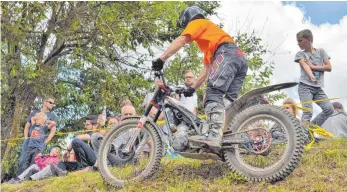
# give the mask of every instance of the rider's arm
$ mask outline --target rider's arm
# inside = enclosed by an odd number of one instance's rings
[[[201,70],[199,75],[197,79],[193,85],[191,87],[195,89],[195,90],[199,88],[206,80],[208,76],[209,68],[210,70],[210,65],[207,65],[205,64],[202,70]]]
[[[185,36],[180,36],[175,39],[172,43],[160,57],[163,61],[165,61],[171,56],[180,50],[185,44],[189,42],[189,36],[187,35],[183,35]]]

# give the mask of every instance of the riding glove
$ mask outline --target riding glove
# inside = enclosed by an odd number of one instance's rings
[[[189,97],[193,96],[193,95],[195,91],[195,89],[191,87],[189,87],[185,89],[184,88],[183,92],[182,92],[185,97]]]
[[[152,70],[157,71],[158,71],[162,70],[164,65],[164,61],[161,59],[159,58],[152,61]]]

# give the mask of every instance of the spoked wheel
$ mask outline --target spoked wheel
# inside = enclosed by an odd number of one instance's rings
[[[232,131],[234,133],[241,133],[240,137],[246,138],[250,141],[245,144],[239,145],[232,149],[225,150],[224,155],[226,162],[233,172],[243,176],[252,181],[263,181],[274,182],[282,179],[289,175],[296,168],[300,161],[303,151],[303,145],[302,130],[296,119],[282,108],[270,105],[257,105],[244,110],[244,111],[235,116],[229,127],[228,131]]]
[[[131,149],[129,153],[124,150],[131,137],[135,133],[138,122],[138,119],[131,119],[123,121],[116,127],[109,132],[107,134],[101,143],[98,160],[99,164],[99,169],[105,181],[110,185],[114,187],[123,187],[126,182],[136,181],[144,179],[155,173],[159,166],[162,155],[162,142],[158,133],[154,127],[151,124],[147,123],[141,128],[139,136],[136,138],[134,146]]]

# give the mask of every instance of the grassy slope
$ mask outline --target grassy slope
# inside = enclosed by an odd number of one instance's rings
[[[248,183],[234,175],[229,173],[227,169],[223,164],[210,161],[200,161],[187,159],[171,160],[163,160],[162,169],[150,179],[144,181],[140,183],[134,183],[120,190],[121,191],[220,191],[335,191],[347,191],[347,140],[334,140],[330,141],[325,141],[315,145],[311,150],[305,152],[300,166],[285,180],[272,185],[268,183]],[[53,178],[35,182],[29,181],[16,185],[1,184],[1,191],[33,191],[37,192],[44,191],[115,191],[115,189],[109,188],[104,184],[99,173],[94,172],[75,176],[69,175],[65,177]]]

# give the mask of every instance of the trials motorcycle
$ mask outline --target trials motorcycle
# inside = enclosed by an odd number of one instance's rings
[[[202,135],[207,133],[208,126],[206,121],[198,117],[181,105],[175,98],[171,97],[172,93],[180,93],[181,90],[172,88],[166,84],[162,72],[157,71],[154,76],[161,79],[163,83],[155,92],[150,102],[142,116],[130,117],[123,120],[106,134],[101,144],[98,157],[99,169],[104,180],[113,187],[122,187],[128,182],[138,181],[150,177],[159,169],[161,160],[165,152],[175,151],[183,157],[204,160],[210,159],[224,161],[232,172],[242,176],[251,181],[259,182],[263,181],[274,182],[283,179],[293,172],[301,160],[304,147],[303,132],[299,121],[293,116],[281,107],[268,104],[259,104],[248,107],[247,102],[257,96],[274,91],[296,86],[296,82],[278,84],[251,90],[226,107],[224,133],[221,148],[214,148],[189,141],[189,137],[193,135]],[[160,127],[157,123],[161,113],[164,113],[165,125]],[[157,110],[155,117],[151,118],[149,114],[154,106]],[[272,129],[276,129],[278,133],[275,139]]]

